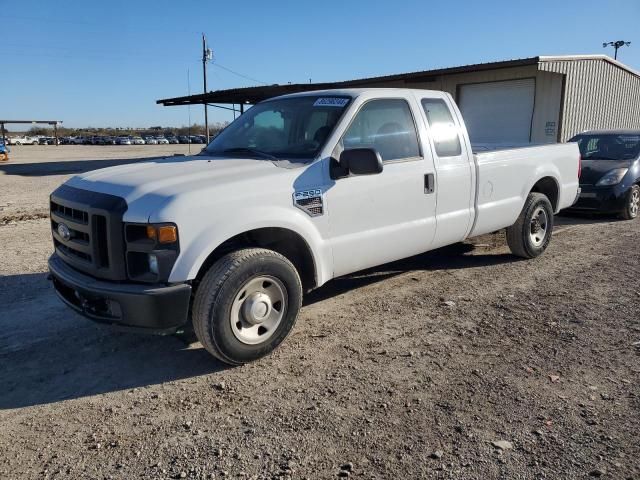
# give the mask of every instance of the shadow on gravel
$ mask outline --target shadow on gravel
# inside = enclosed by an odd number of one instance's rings
[[[456,270],[517,262],[523,260],[510,254],[467,254],[480,249],[469,243],[459,243],[401,260],[335,279],[318,289],[305,296],[305,305],[309,305],[352,290],[375,283],[412,271]]]
[[[0,172],[4,172],[5,175],[28,176],[41,176],[84,173],[90,171],[114,166],[123,165],[145,161],[156,160],[159,158],[172,157],[171,154],[166,156],[153,156],[137,158],[115,159],[110,159],[61,161],[30,163],[0,164]]]
[[[564,212],[564,211],[554,216],[554,226],[561,226],[584,225],[620,222],[624,221],[615,215],[581,212]]]
[[[200,346],[188,346],[176,336],[155,336],[121,332],[97,325],[73,312],[61,303],[44,278],[45,274],[3,276],[0,285],[17,290],[0,307],[0,410],[53,403],[59,401],[155,385],[154,393],[161,393],[164,383],[219,372],[228,367],[217,361]],[[19,289],[27,294],[21,295]]]

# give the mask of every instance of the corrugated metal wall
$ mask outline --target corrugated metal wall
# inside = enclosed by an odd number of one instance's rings
[[[539,64],[539,70],[566,74],[564,101],[561,123],[561,141],[566,141],[577,133],[589,129],[640,128],[640,78],[625,70],[605,60],[593,59],[581,59],[579,60],[565,60],[543,61]]]

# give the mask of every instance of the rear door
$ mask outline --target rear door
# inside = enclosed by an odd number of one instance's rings
[[[468,234],[472,225],[474,213],[474,189],[475,173],[472,154],[468,149],[468,143],[464,141],[464,127],[456,115],[450,96],[424,95],[418,96],[422,109],[422,113],[428,128],[428,145],[431,150],[437,173],[435,182],[437,199],[436,218],[437,230],[432,247],[443,246],[463,240]]]
[[[435,195],[424,186],[429,175],[434,176],[434,167],[430,149],[426,149],[421,145],[418,132],[424,132],[424,125],[419,115],[419,107],[414,98],[389,98],[373,98],[354,106],[358,111],[342,134],[333,156],[337,159],[342,150],[352,148],[374,148],[381,154],[384,164],[383,173],[364,176],[351,176],[335,179],[326,193],[328,207],[331,241],[334,259],[334,276],[338,276],[420,253],[429,249],[435,233]]]

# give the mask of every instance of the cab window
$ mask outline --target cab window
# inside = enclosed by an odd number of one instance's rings
[[[450,110],[443,99],[422,99],[421,103],[425,112],[430,129],[430,135],[432,136],[436,152],[439,157],[448,157],[461,155],[461,145],[457,127],[453,120]]]
[[[402,99],[379,99],[370,101],[364,104],[345,133],[342,141],[344,149],[359,148],[373,148],[379,152],[383,161],[387,162],[419,157],[420,152],[415,124],[408,103]]]

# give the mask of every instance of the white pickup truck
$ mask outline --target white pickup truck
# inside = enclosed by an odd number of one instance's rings
[[[22,135],[20,136],[10,137],[8,140],[10,145],[37,145],[38,143],[38,138]]]
[[[508,244],[515,255],[531,259],[541,254],[551,241],[554,213],[573,204],[577,197],[580,157],[577,144],[563,144],[474,154],[460,113],[450,95],[437,91],[394,89],[313,91],[275,98],[256,104],[226,128],[199,155],[171,157],[99,170],[73,177],[51,194],[51,221],[55,252],[48,262],[56,292],[70,307],[99,322],[169,334],[191,323],[199,340],[210,353],[229,364],[241,364],[266,355],[282,342],[295,324],[304,293],[343,275],[506,228]]]

